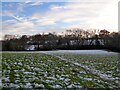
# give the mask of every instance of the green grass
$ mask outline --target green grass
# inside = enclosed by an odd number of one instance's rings
[[[77,54],[72,54],[68,53],[70,54],[54,54],[63,58],[65,58],[72,62],[82,63],[80,64],[85,65],[96,69],[97,70],[98,70],[106,74],[111,75],[114,77],[119,77],[120,79],[119,66],[119,60],[118,55],[87,55],[81,54],[83,55]]]
[[[115,66],[117,63],[117,56],[110,56],[102,55],[104,56],[92,55],[94,56],[89,55],[85,55],[67,54],[56,54],[54,55],[58,55],[67,59],[69,61],[64,61],[54,56],[41,53],[3,53],[2,58],[2,67],[3,77],[2,81],[3,83],[3,89],[4,87],[25,88],[78,88],[82,87],[93,88],[117,88],[118,86],[110,82],[105,81],[103,80],[98,76],[91,73],[83,68],[80,67],[75,65],[72,63],[70,62],[76,62],[80,63],[84,65],[90,66],[94,68],[103,72],[104,73],[108,70],[115,72]],[[112,76],[114,77],[118,77],[118,73],[114,73],[112,74],[116,74]],[[106,66],[110,65],[109,68]],[[102,68],[103,66],[104,68],[104,69]],[[113,67],[114,65],[114,68],[111,67]]]

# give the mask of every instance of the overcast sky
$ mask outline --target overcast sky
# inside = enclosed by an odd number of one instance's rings
[[[2,14],[0,14],[2,17],[2,35],[7,34],[35,34],[45,32],[62,32],[70,28],[77,28],[75,27],[81,28],[86,30],[91,28],[96,29],[106,29],[110,31],[117,31],[118,29],[118,0],[92,0],[90,3],[90,0],[81,1],[79,0],[81,2],[28,2],[30,1],[22,2],[2,2]]]

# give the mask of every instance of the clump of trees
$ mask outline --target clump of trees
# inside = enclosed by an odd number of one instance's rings
[[[53,32],[55,33],[42,34],[38,34],[29,36],[27,35],[23,35],[19,38],[12,38],[12,39],[5,37],[5,40],[2,41],[2,50],[10,50],[8,51],[15,50],[22,50],[20,51],[26,50],[30,50],[29,48],[32,44],[34,47],[33,51],[34,50],[44,50],[61,49],[82,49],[103,48],[107,48],[112,50],[116,50],[120,51],[120,32],[114,32],[110,33],[109,31],[104,29],[105,30],[101,30],[95,31],[97,30],[90,31],[86,31],[82,29],[76,28],[77,29],[72,29],[66,30],[66,32],[65,33],[61,35],[57,35],[57,33]]]

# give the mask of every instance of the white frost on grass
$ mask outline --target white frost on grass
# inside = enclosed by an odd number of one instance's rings
[[[47,79],[54,80],[58,80],[56,78],[52,77],[47,77]]]
[[[19,72],[19,70],[14,70],[14,72]]]
[[[58,80],[64,80],[66,78],[62,78],[62,77]]]
[[[33,70],[38,71],[41,69],[39,68],[33,68]]]
[[[35,84],[35,88],[39,88],[39,87],[43,88],[46,87],[42,84],[35,83],[34,86]]]
[[[24,72],[24,74],[28,74],[26,75],[31,74],[32,74],[32,72]]]
[[[15,74],[15,76],[19,76],[19,74]]]
[[[99,54],[104,55],[102,54],[107,55],[118,54],[120,53],[110,52],[103,50],[59,50],[57,51],[46,51],[46,53],[54,53],[52,54],[57,53],[68,53],[81,54]],[[42,52],[43,52],[43,51],[42,50]]]
[[[17,64],[22,66],[23,64],[20,62]]]
[[[72,85],[67,86],[67,88],[73,88],[74,84],[70,84]]]
[[[50,86],[53,88],[63,88],[59,85],[52,85],[54,86]]]
[[[113,81],[115,81],[115,78],[114,78],[110,75],[103,74],[99,71],[95,69],[91,68],[87,67],[89,66],[84,66],[79,63],[72,63],[83,68],[87,70],[93,74],[97,75],[102,78],[106,80]]]
[[[31,83],[25,83],[27,84],[23,86],[26,88],[33,88],[31,85]]]
[[[15,83],[19,83],[21,81],[19,80],[15,80]]]
[[[69,78],[65,78],[64,80],[65,82],[69,82],[71,80]]]
[[[103,74],[99,71],[93,68],[86,66],[83,65],[79,63],[71,62],[71,61],[59,56],[54,55],[54,54],[49,52],[47,53],[48,52],[44,52],[42,53],[46,54],[59,58],[61,60],[63,60],[73,64],[82,68],[83,68],[93,74],[98,76],[103,79],[109,81],[114,82],[118,85],[120,84],[116,83],[116,79],[114,78],[110,75]]]
[[[6,81],[4,82],[9,82],[9,80],[10,82],[9,77],[4,78],[2,79]]]
[[[2,87],[2,80],[0,78],[0,87]]]
[[[45,80],[45,83],[51,83],[55,81],[52,80]]]
[[[13,83],[10,83],[9,86],[11,88],[18,88],[19,86]]]
[[[91,78],[84,78],[84,80],[90,81],[94,80]]]
[[[68,61],[65,59],[58,56],[57,59],[61,60],[65,60],[66,62],[65,61],[65,66],[67,66],[68,68],[65,68],[64,65],[62,69],[61,69],[57,67],[56,68],[57,64],[55,65],[54,70],[51,69],[51,66],[49,66],[49,61],[50,62],[51,62],[55,59],[51,60],[53,59],[49,60],[50,59],[49,58],[44,56],[45,58],[49,59],[45,61],[44,60],[41,64],[41,62],[36,60],[37,61],[31,61],[31,57],[29,62],[25,60],[24,67],[21,66],[22,63],[17,66],[18,65],[13,65],[13,67],[17,67],[13,69],[20,69],[18,70],[14,70],[14,75],[18,77],[16,78],[15,76],[14,85],[13,83],[11,84],[7,82],[9,84],[3,83],[4,88],[5,87],[11,87],[16,88],[20,87],[25,88],[32,88],[32,86],[34,86],[37,87],[35,88],[42,87],[40,88],[44,87],[43,88],[45,87],[43,84],[39,84],[38,80],[42,81],[41,82],[41,83],[43,82],[47,82],[47,83],[50,87],[57,88],[63,88],[63,86],[67,87],[68,85],[69,89],[71,87],[75,87],[79,88],[81,87],[78,82],[74,83],[71,82],[74,82],[70,79],[69,78],[71,74],[72,73],[66,73],[65,69],[68,70],[72,71],[73,69],[73,67],[72,68],[70,67],[70,69],[68,66],[72,66],[76,66],[76,65],[81,67],[89,71],[89,69],[91,73],[92,69],[86,66],[81,65],[81,64]],[[10,72],[6,70],[4,71],[3,69],[5,76],[6,77],[10,77],[8,76]],[[13,61],[12,63],[12,59],[11,61],[8,65],[10,64],[10,69],[12,65],[13,64],[17,64]],[[84,71],[80,71],[78,77],[81,74],[88,74]],[[50,76],[49,73],[46,69],[46,66],[47,68],[49,67],[50,69]],[[88,78],[80,77],[83,78],[86,80],[91,80],[91,78]],[[19,57],[19,62],[23,62],[24,59],[20,59]],[[58,71],[58,72],[59,73],[53,73],[55,72]],[[33,84],[33,83],[29,83],[32,82],[35,81],[34,82],[34,85]],[[60,73],[59,70],[60,70],[61,70]],[[93,70],[92,74],[94,72]],[[61,80],[60,81],[60,82],[57,81]],[[55,64],[54,61],[53,63]],[[41,66],[38,65],[40,64]],[[75,69],[78,70],[80,69]],[[52,83],[53,85],[50,84]],[[52,72],[53,70],[54,72]],[[39,75],[40,73],[40,77]],[[51,75],[52,73],[52,77]],[[116,83],[118,83],[117,81]],[[8,70],[8,67],[7,68]],[[43,68],[40,68],[41,67]],[[48,77],[49,76],[51,77]],[[55,83],[56,82],[58,83]]]
[[[85,71],[81,71],[78,73],[82,74],[86,74],[86,72]]]

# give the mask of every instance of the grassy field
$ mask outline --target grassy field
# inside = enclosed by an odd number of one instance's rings
[[[3,53],[2,56],[2,88],[85,88],[83,87],[90,88],[119,88],[119,83],[120,75],[118,65],[118,56],[116,55],[92,55],[72,54],[60,54],[34,53]]]

